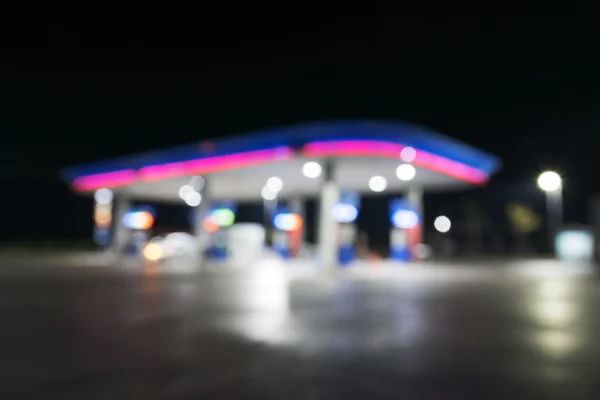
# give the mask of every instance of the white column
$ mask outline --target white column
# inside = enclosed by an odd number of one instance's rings
[[[196,237],[200,252],[200,256],[203,254],[210,240],[209,234],[204,227],[204,219],[207,214],[210,207],[210,195],[209,178],[204,178],[204,185],[200,191],[202,197],[201,202],[198,206],[194,207],[193,232]]]
[[[423,239],[424,220],[423,197],[423,189],[419,187],[409,187],[407,195],[407,200],[410,206],[418,213],[419,217],[419,243],[422,243]]]
[[[265,245],[269,247],[273,245],[273,232],[274,234],[273,224],[272,220],[274,216],[278,206],[278,199],[276,196],[273,200],[268,200],[263,198],[263,222],[265,233]]]
[[[114,229],[111,249],[117,254],[122,254],[125,248],[129,234],[129,230],[124,225],[122,219],[131,206],[131,202],[128,198],[116,195],[113,201],[114,207],[114,212],[113,223]]]
[[[325,268],[334,268],[337,264],[338,253],[337,232],[337,224],[333,219],[332,214],[332,210],[339,200],[339,189],[333,179],[333,168],[329,160],[324,169],[324,182],[321,188],[319,213],[318,234],[318,246],[321,265]]]

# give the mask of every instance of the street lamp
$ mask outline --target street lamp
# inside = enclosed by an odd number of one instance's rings
[[[550,245],[552,250],[555,236],[560,228],[563,222],[562,178],[559,174],[553,171],[547,171],[540,174],[537,181],[539,188],[545,192],[548,218],[548,229],[550,237]]]

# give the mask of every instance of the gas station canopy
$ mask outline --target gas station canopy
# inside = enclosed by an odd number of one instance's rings
[[[344,121],[311,123],[250,133],[217,141],[209,141],[69,168],[63,171],[63,177],[76,192],[91,193],[100,188],[111,188],[116,195],[123,195],[135,199],[166,202],[181,202],[178,190],[194,176],[210,176],[210,196],[216,200],[249,201],[261,199],[261,191],[269,177],[278,176],[284,184],[278,196],[318,196],[322,179],[319,167],[324,165],[324,159],[332,160],[333,176],[340,189],[359,192],[376,191],[400,191],[414,185],[429,190],[458,188],[468,185],[484,185],[501,165],[498,158],[419,126],[390,122],[366,121]],[[307,171],[306,162],[316,161],[313,171]],[[373,189],[374,183],[379,183],[379,188]]]

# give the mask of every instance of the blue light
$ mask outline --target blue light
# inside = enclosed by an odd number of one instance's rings
[[[391,221],[394,226],[398,228],[407,229],[416,228],[419,224],[419,217],[417,213],[411,210],[403,209],[399,209],[394,212],[391,217]]]
[[[349,204],[337,203],[332,209],[332,217],[336,222],[341,223],[349,223],[355,221],[358,215],[358,209],[353,205]]]

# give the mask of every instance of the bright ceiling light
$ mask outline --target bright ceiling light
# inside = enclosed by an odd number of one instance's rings
[[[552,171],[546,171],[539,175],[537,183],[539,187],[544,191],[548,192],[552,192],[557,191],[562,187],[562,180],[560,176],[556,172]]]
[[[281,178],[277,177],[272,177],[268,179],[266,183],[266,187],[272,192],[277,193],[282,190],[283,186],[283,182]]]
[[[371,177],[368,184],[370,189],[375,192],[381,192],[385,190],[387,186],[387,181],[384,177],[380,176],[373,176],[375,177]]]
[[[396,175],[400,180],[404,181],[408,181],[413,180],[416,174],[416,170],[415,167],[409,164],[401,164],[396,170]]]
[[[205,185],[205,179],[201,176],[195,176],[190,179],[190,187],[191,185],[193,189],[200,192],[204,187]]]
[[[322,168],[320,164],[316,162],[312,161],[311,161],[304,163],[302,170],[304,176],[308,178],[316,178],[320,176],[322,172]]]
[[[188,193],[186,197],[184,199],[187,205],[191,207],[194,207],[199,206],[202,200],[202,196],[198,192],[194,191]]]
[[[434,226],[436,230],[442,233],[445,233],[449,231],[451,227],[451,222],[449,218],[445,216],[438,216],[434,221]]]
[[[178,194],[181,199],[186,200],[186,199],[190,194],[191,193],[195,191],[193,187],[190,185],[183,185],[179,190]]]
[[[412,147],[406,147],[401,151],[400,156],[401,160],[409,163],[414,161],[416,157],[416,150]]]
[[[277,193],[271,190],[266,186],[262,188],[261,195],[264,200],[275,200],[277,196]]]

